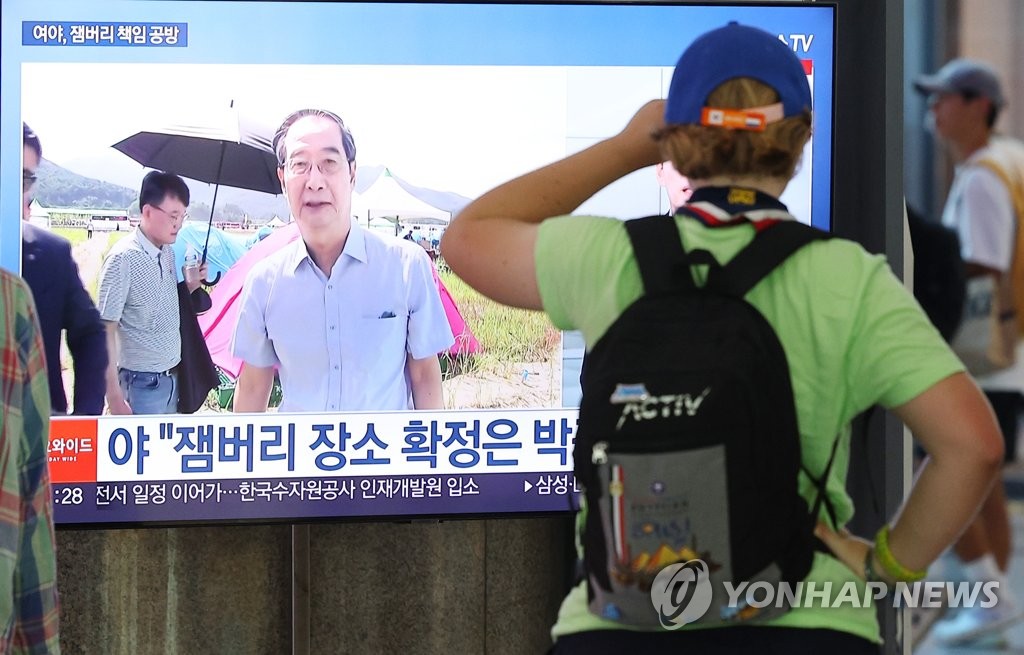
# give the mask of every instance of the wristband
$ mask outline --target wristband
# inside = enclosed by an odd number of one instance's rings
[[[886,575],[898,582],[916,582],[924,579],[927,574],[927,569],[916,571],[909,569],[898,562],[890,550],[888,540],[890,527],[887,523],[877,533],[873,551]]]

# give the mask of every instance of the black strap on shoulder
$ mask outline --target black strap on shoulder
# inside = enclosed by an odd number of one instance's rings
[[[626,221],[625,226],[635,254],[646,294],[654,295],[683,290],[696,290],[690,270],[691,265],[710,265],[705,289],[741,298],[777,266],[802,247],[816,240],[831,238],[829,234],[793,220],[784,220],[759,231],[751,243],[741,251],[725,266],[720,266],[711,254],[703,250],[685,251],[673,216],[659,215]]]
[[[625,226],[636,258],[643,282],[645,295],[657,295],[680,289],[693,290],[695,286],[688,269],[688,258],[683,246],[674,217],[663,215],[659,215],[626,221]],[[678,274],[677,271],[687,271],[686,275]]]
[[[762,279],[792,254],[805,245],[817,240],[830,238],[829,234],[793,220],[784,220],[759,231],[751,243],[722,268],[709,274],[707,288],[736,297],[743,297]]]

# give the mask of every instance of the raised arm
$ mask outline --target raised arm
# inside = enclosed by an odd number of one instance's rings
[[[538,224],[549,218],[570,213],[586,200],[614,181],[632,172],[659,162],[662,158],[651,133],[663,126],[664,102],[659,100],[647,103],[636,114],[623,131],[580,152],[499,186],[470,204],[454,219],[442,238],[441,249],[446,262],[467,283],[489,297],[505,304],[530,309],[542,309],[535,271],[534,252]]]

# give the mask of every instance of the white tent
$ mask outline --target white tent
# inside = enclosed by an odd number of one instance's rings
[[[266,223],[266,226],[273,228],[283,227],[286,223],[279,218],[276,214],[271,220]]]
[[[384,169],[374,182],[361,193],[357,192],[353,195],[352,211],[362,225],[376,218],[384,218],[392,221],[415,222],[419,219],[436,219],[445,224],[451,220],[451,213],[433,206],[414,196],[399,185],[388,169]]]
[[[29,223],[40,227],[49,228],[49,211],[41,205],[37,199],[33,199],[30,205],[30,212]]]
[[[364,218],[359,221],[360,225],[363,225],[369,229],[391,236],[398,236],[398,229],[394,220],[381,216],[375,216],[368,220]]]

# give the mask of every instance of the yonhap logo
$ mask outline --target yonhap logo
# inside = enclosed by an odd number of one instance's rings
[[[766,581],[734,581],[723,580],[720,597],[722,604],[720,616],[713,617],[712,623],[735,623],[749,620],[771,608],[786,610],[801,608],[835,609],[842,608],[870,608],[877,604],[900,608],[992,608],[999,602],[999,583],[995,581],[964,582],[922,581],[912,583],[898,582],[892,587],[879,582],[848,581],[834,584],[831,580],[770,583]],[[672,631],[699,620],[709,611],[714,595],[708,564],[701,558],[669,565],[659,571],[651,586],[650,599],[663,628]]]
[[[713,592],[708,565],[702,560],[696,559],[681,563],[672,564],[661,570],[655,578],[650,591],[651,601],[659,616],[660,623],[665,629],[674,630],[700,619],[709,610],[713,597]]]

